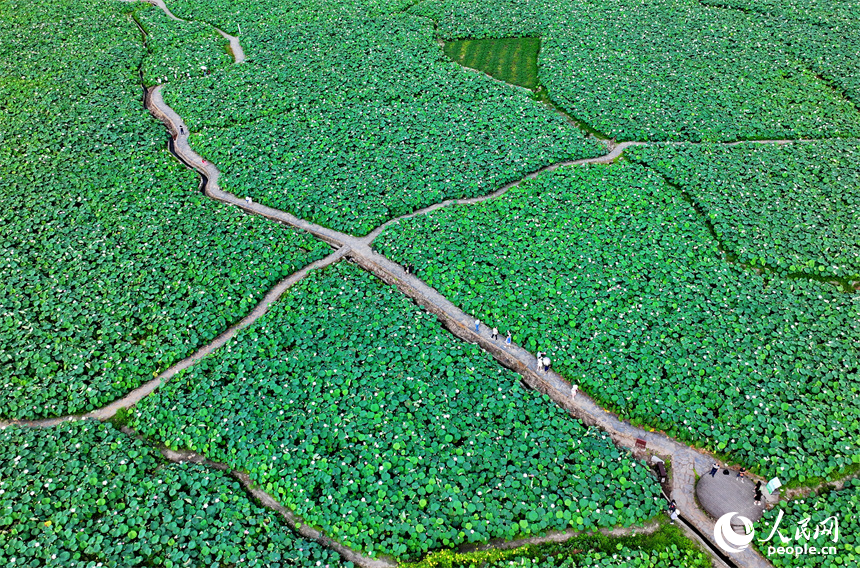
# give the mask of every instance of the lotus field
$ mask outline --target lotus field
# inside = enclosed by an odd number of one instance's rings
[[[707,568],[720,554],[711,538],[716,516],[694,486],[705,464],[747,468],[751,478],[780,478],[784,499],[755,520],[758,537],[782,520],[782,534],[839,516],[837,554],[805,557],[770,555],[763,540],[731,558],[739,568],[857,565],[860,452],[860,15],[856,0],[167,0],[166,10],[139,0],[0,0],[0,398],[0,567],[565,568]],[[669,469],[659,484],[647,461],[656,454]],[[670,500],[677,500],[682,522],[664,520]],[[246,57],[236,58],[220,29],[236,38]],[[804,541],[829,547],[830,532]],[[551,369],[537,368],[538,353],[552,359]]]
[[[0,145],[0,193],[5,206],[0,213],[0,238],[3,318],[0,322],[0,417],[33,418],[87,411],[112,401],[194,351],[245,315],[275,282],[331,250],[327,246],[272,223],[217,204],[199,194],[197,179],[165,152],[165,130],[143,108],[138,66],[147,59],[140,32],[125,12],[135,5],[117,2],[54,2],[45,3],[9,2],[0,14],[0,37],[16,58],[2,60],[0,89],[7,108],[0,118],[6,139],[16,143]]]
[[[253,480],[313,525],[355,549],[407,558],[432,549],[571,528],[630,526],[660,513],[659,490],[646,468],[615,447],[607,436],[572,419],[543,396],[523,389],[516,375],[498,366],[487,354],[444,333],[433,317],[419,310],[395,290],[352,265],[342,263],[313,274],[289,291],[275,308],[208,359],[174,379],[135,408],[134,428],[177,449],[186,447],[249,472]]]
[[[249,56],[244,64],[165,88],[165,99],[184,119],[193,133],[190,145],[222,168],[221,185],[228,190],[323,225],[361,236],[389,219],[450,198],[473,197],[486,194],[541,167],[562,160],[599,156],[605,150],[557,113],[531,98],[528,93],[461,67],[447,58],[435,39],[431,20],[397,13],[374,18],[328,19],[270,24],[257,22],[243,26],[243,44]],[[217,85],[218,97],[211,96]]]
[[[795,556],[772,554],[768,557],[776,568],[825,568],[856,565],[860,559],[860,525],[856,513],[860,500],[860,479],[855,478],[846,483],[845,488],[835,491],[826,491],[809,497],[788,502],[766,512],[758,530],[764,533],[754,541],[759,550],[767,551],[769,546],[815,547],[819,550],[833,546],[837,554]],[[771,533],[773,538],[762,543]],[[789,539],[784,542],[779,535]],[[772,534],[774,527],[778,532]]]
[[[4,566],[108,566],[141,567],[215,566],[332,567],[340,565],[338,554],[293,534],[275,514],[254,504],[237,482],[222,473],[200,466],[167,464],[152,448],[123,434],[108,425],[86,422],[44,430],[10,428],[0,431],[0,562]]]
[[[221,36],[209,25],[202,22],[190,21],[186,22],[171,20],[159,9],[137,2],[135,6],[134,18],[146,34],[146,57],[142,60],[143,81],[148,86],[173,82],[190,78],[207,76],[215,70],[233,64],[233,58],[229,52],[229,42]]]
[[[468,312],[507,331],[530,350],[548,352],[556,370],[619,414],[723,453],[765,475],[777,475],[786,480],[829,476],[860,462],[858,443],[858,338],[860,334],[860,296],[842,293],[834,285],[801,278],[763,277],[727,260],[695,209],[658,174],[634,163],[564,168],[524,183],[498,199],[478,205],[450,207],[391,226],[375,243],[379,251],[401,263],[415,265],[417,275]]]
[[[860,217],[855,213],[860,206],[860,171],[855,167],[860,155],[860,148],[856,141],[826,141],[822,142],[799,142],[782,146],[749,144],[735,146],[673,145],[633,148],[626,155],[634,160],[650,166],[687,191],[709,219],[722,246],[741,262],[759,268],[768,267],[783,276],[795,273],[805,273],[824,278],[839,278],[860,283]]]
[[[539,79],[555,102],[572,115],[618,140],[653,140],[726,141],[754,139],[860,137],[860,115],[854,105],[820,75],[822,67],[797,55],[801,51],[842,75],[858,73],[856,61],[847,54],[856,52],[857,44],[845,37],[855,37],[856,23],[831,33],[801,22],[792,25],[736,10],[706,6],[695,0],[632,1],[628,0],[519,1],[425,0],[408,12],[434,19],[443,39],[541,35]],[[798,44],[791,41],[799,34],[806,38]]]

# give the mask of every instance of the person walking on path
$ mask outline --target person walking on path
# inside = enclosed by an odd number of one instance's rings
[[[711,477],[715,477],[715,476],[719,469],[719,465],[717,461],[713,463],[711,471],[710,470],[709,474]]]
[[[491,339],[493,340],[497,340],[498,338],[498,331],[497,327],[493,327],[492,330]]]
[[[545,373],[549,371],[550,366],[551,362],[549,358],[545,357],[543,359],[543,372]]]
[[[507,332],[506,343],[507,345],[511,345],[512,336],[510,331]]]
[[[736,478],[740,478],[743,483],[743,477],[744,479],[746,473],[746,469],[743,467],[741,467],[738,472]]]
[[[679,518],[679,513],[677,509],[673,509],[675,510],[670,510],[669,515],[670,513],[670,523],[674,525],[676,520]]]
[[[670,513],[675,511],[677,509],[675,500],[673,499],[672,499],[669,505],[669,509]]]
[[[480,325],[480,321],[477,319],[476,318],[474,324],[475,328],[475,332],[478,333],[479,333]]]
[[[573,384],[571,387],[571,398],[575,398],[578,390],[578,386],[577,384]]]

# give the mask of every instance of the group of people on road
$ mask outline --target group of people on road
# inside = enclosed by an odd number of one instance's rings
[[[493,327],[491,331],[491,339],[495,341],[499,339],[499,331],[497,327]],[[510,345],[512,341],[512,335],[510,331],[508,331],[505,341],[505,345]],[[476,333],[480,333],[480,320],[476,319],[475,318],[474,327]]]
[[[549,371],[551,363],[551,360],[547,357],[545,353],[538,351],[536,355],[536,369],[540,372],[545,373]],[[499,331],[497,327],[493,327],[491,330],[491,338],[494,342],[499,340]],[[474,330],[476,333],[480,333],[480,327],[481,323],[479,319],[475,319],[474,324]],[[512,339],[512,335],[510,331],[508,331],[505,340],[506,345],[511,345]]]
[[[760,507],[763,495],[761,488],[763,483],[760,480],[756,482],[754,498],[754,504]],[[747,471],[745,467],[741,467],[736,474],[736,478],[743,482],[746,477]],[[715,461],[709,473],[710,477],[715,477],[720,468],[719,463]],[[727,469],[725,473],[729,473]]]
[[[549,371],[550,366],[551,362],[549,358],[545,356],[547,354],[538,351],[536,356],[537,358],[537,370],[545,373]]]
[[[491,338],[495,341],[499,339],[499,332],[497,327],[492,327]],[[512,340],[512,334],[508,330],[505,342],[506,345],[510,345]],[[479,331],[480,322],[476,319],[476,332]]]

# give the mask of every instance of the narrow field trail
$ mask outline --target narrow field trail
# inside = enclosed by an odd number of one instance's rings
[[[223,37],[229,41],[230,45],[230,50],[233,56],[235,63],[239,63],[244,62],[246,58],[242,47],[237,37],[231,35],[218,28],[213,25],[213,29]],[[161,9],[170,20],[182,22],[188,21],[174,15],[165,4],[164,0],[142,0]]]
[[[282,280],[270,290],[248,315],[222,333],[214,340],[196,351],[190,356],[173,365],[149,381],[108,405],[87,413],[39,420],[12,420],[0,421],[0,428],[15,425],[44,428],[54,426],[64,422],[92,418],[100,420],[106,420],[113,417],[121,408],[129,408],[150,394],[164,382],[224,345],[242,329],[250,325],[265,314],[273,303],[277,301],[290,287],[304,278],[310,271],[328,266],[344,257],[349,251],[349,247],[342,247],[333,253],[304,267]]]
[[[625,142],[617,144],[609,144],[608,153],[595,158],[564,161],[545,166],[526,175],[520,179],[509,183],[492,193],[472,198],[451,199],[440,202],[392,219],[381,225],[365,236],[360,238],[360,243],[369,245],[387,228],[401,220],[423,215],[439,209],[453,205],[476,204],[495,199],[503,195],[513,188],[518,186],[526,180],[533,179],[544,173],[553,171],[566,166],[589,164],[609,164],[615,161],[628,147],[645,144],[638,142]],[[601,141],[608,144],[610,141]]]
[[[187,140],[188,130],[176,112],[164,102],[161,92],[163,85],[159,85],[148,90],[147,107],[153,115],[165,124],[174,137],[173,151],[183,161],[205,177],[207,181],[204,190],[205,194],[213,199],[239,207],[247,211],[305,231],[328,243],[338,247],[346,246],[360,242],[352,236],[305,221],[285,212],[240,198],[220,189],[218,182],[220,173],[213,164],[205,160],[190,148]]]
[[[529,545],[539,545],[549,543],[560,543],[565,542],[575,537],[596,534],[600,534],[611,537],[622,537],[636,535],[645,535],[652,534],[661,528],[661,523],[655,520],[644,525],[629,527],[603,528],[593,531],[576,531],[570,530],[562,532],[551,532],[543,536],[522,538],[513,540],[493,539],[486,544],[479,545],[469,544],[462,544],[454,550],[460,553],[495,550],[509,550]]]
[[[237,37],[228,34],[219,28],[214,28],[216,32],[229,41],[230,45],[230,50],[234,59],[234,63],[241,63],[245,61],[246,57],[243,49]]]
[[[179,18],[172,13],[166,5],[164,0],[143,0],[146,2],[161,9],[165,13],[169,19],[176,21],[184,22],[186,20]]]
[[[179,464],[186,463],[197,464],[226,473],[238,481],[248,493],[260,501],[261,505],[278,513],[290,528],[298,534],[308,539],[316,542],[339,553],[344,560],[352,562],[360,568],[396,568],[397,562],[387,558],[372,558],[355,551],[333,540],[307,523],[300,517],[278,503],[274,497],[254,485],[247,473],[232,469],[226,464],[209,460],[204,456],[195,452],[187,450],[176,451],[159,444],[153,446],[170,462]],[[151,445],[153,443],[129,427],[124,426],[119,429],[125,434]]]
[[[660,145],[709,144],[707,143],[626,141],[617,143],[610,139],[594,138],[606,145],[608,152],[600,157],[558,162],[541,168],[524,176],[522,179],[512,182],[489,194],[472,198],[454,199],[446,200],[394,218],[384,223],[359,240],[364,244],[370,244],[386,229],[400,221],[429,213],[442,208],[454,205],[475,204],[495,199],[503,195],[526,180],[534,179],[543,173],[550,172],[563,167],[587,164],[611,164],[621,157],[627,148],[639,146]],[[768,140],[740,141],[716,144],[727,146],[734,146],[744,144],[780,145],[798,142],[814,142],[818,139],[799,139],[797,140]]]

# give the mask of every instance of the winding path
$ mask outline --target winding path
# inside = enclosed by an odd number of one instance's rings
[[[181,160],[206,178],[204,193],[213,199],[239,207],[251,213],[259,215],[307,232],[328,243],[337,247],[349,246],[361,242],[349,235],[305,221],[291,214],[260,204],[243,199],[222,190],[218,184],[220,173],[212,163],[208,162],[191,149],[187,141],[188,131],[178,114],[164,102],[161,92],[163,85],[159,85],[149,89],[146,104],[152,114],[166,125],[174,138],[173,151]]]
[[[454,550],[459,553],[464,553],[476,551],[503,550],[509,550],[529,545],[540,545],[548,543],[562,543],[575,537],[598,534],[616,538],[634,535],[645,535],[652,534],[660,529],[661,523],[656,520],[643,525],[629,527],[601,528],[596,531],[577,531],[571,530],[560,532],[550,532],[544,536],[528,537],[513,540],[493,539],[485,544],[462,544]]]
[[[511,189],[518,186],[524,181],[535,178],[543,173],[550,172],[566,166],[589,164],[609,164],[617,160],[628,147],[646,144],[641,142],[625,142],[614,144],[607,140],[600,140],[608,145],[608,153],[595,158],[564,161],[545,166],[528,174],[521,179],[507,184],[494,192],[486,195],[472,198],[456,199],[449,199],[392,219],[381,225],[365,236],[360,238],[361,243],[369,245],[388,227],[402,220],[426,214],[451,205],[476,204],[501,197]]]
[[[265,507],[275,511],[280,514],[290,528],[301,536],[318,543],[339,553],[345,560],[349,561],[362,568],[395,568],[398,563],[386,558],[371,558],[355,551],[333,540],[307,523],[300,517],[276,501],[274,497],[254,485],[247,473],[233,470],[226,464],[209,460],[202,455],[195,452],[186,450],[178,451],[169,449],[162,445],[155,446],[167,460],[174,463],[193,463],[227,473],[234,478],[254,497]],[[132,429],[124,426],[120,430],[126,434],[149,444],[153,443]]]
[[[230,50],[233,56],[235,64],[244,62],[246,58],[238,38],[227,33],[213,25],[213,29],[223,37],[229,41],[230,46]],[[166,15],[170,19],[175,21],[184,22],[188,21],[174,15],[165,4],[164,0],[143,0],[146,2],[161,9]]]

